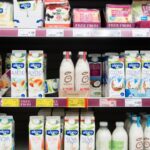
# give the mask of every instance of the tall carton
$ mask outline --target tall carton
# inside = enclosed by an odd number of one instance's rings
[[[44,117],[42,116],[30,116],[29,129],[29,150],[44,150]]]
[[[29,97],[44,97],[44,56],[43,51],[29,51],[28,60],[28,93]]]
[[[46,149],[47,150],[61,150],[61,120],[60,116],[48,116],[50,117],[46,117],[46,121],[45,132],[45,137],[46,143],[45,141]]]
[[[12,51],[11,62],[11,97],[27,97],[27,82],[26,65],[26,51],[24,50],[14,50]]]

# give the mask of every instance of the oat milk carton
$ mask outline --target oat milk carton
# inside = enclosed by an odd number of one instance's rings
[[[126,74],[126,97],[139,97],[140,93],[140,89],[141,77],[141,57],[139,56],[139,52],[137,51],[125,51],[125,62],[126,68],[125,66]]]
[[[144,97],[150,97],[150,52],[148,51],[141,51],[142,62],[142,66],[141,81],[141,96]]]
[[[26,65],[26,51],[24,50],[14,50],[12,51],[11,62],[11,97],[27,97],[27,82]]]
[[[64,139],[64,150],[79,150],[79,117],[77,116],[66,116],[65,119]]]
[[[44,150],[44,117],[42,116],[30,116],[29,131],[29,150]]]
[[[1,116],[0,119],[0,149],[3,150],[13,150],[15,149],[14,138],[14,129],[13,124],[14,120],[13,122],[13,117],[11,116]]]
[[[46,143],[45,141],[46,150],[61,150],[61,122],[60,124],[61,120],[60,116],[49,116],[51,117],[46,117],[46,121],[45,132],[45,137]]]
[[[28,91],[29,97],[44,97],[44,56],[43,51],[29,51],[28,60]]]
[[[108,72],[107,70],[108,76],[108,88],[109,92],[108,93],[108,97],[125,97],[125,80],[124,63],[124,58],[119,56],[110,56],[108,59]]]
[[[81,114],[80,121],[80,150],[95,150],[95,120],[94,116],[90,116],[86,115],[82,116]]]

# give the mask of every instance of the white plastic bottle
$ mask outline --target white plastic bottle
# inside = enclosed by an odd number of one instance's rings
[[[129,133],[129,150],[143,150],[143,129],[140,122],[140,117],[135,117],[135,115],[132,119],[132,123]]]
[[[97,132],[96,137],[96,150],[111,150],[111,134],[107,126],[108,126],[108,123],[106,122],[100,122],[100,128]]]
[[[83,51],[85,52],[80,52],[78,53],[79,57],[79,58],[76,65],[75,70],[75,90],[78,91],[89,91],[90,89],[90,70],[88,62],[86,58],[87,52]]]
[[[147,119],[146,126],[144,130],[144,150],[150,150],[150,116],[148,116]]]
[[[60,88],[60,91],[74,91],[74,65],[71,59],[71,53],[70,51],[67,51],[63,52],[64,57],[61,63],[60,68],[60,86],[59,84]]]
[[[126,130],[124,128],[124,123],[122,122],[116,122],[116,128],[113,133],[112,136],[112,150],[128,150],[128,136]]]

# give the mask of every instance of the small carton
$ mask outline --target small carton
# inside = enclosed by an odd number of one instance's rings
[[[27,97],[27,82],[26,65],[26,51],[24,50],[14,50],[12,51],[11,62],[11,97]]]
[[[15,149],[14,136],[14,127],[13,123],[14,125],[13,117],[11,116],[0,116],[0,149],[2,150],[6,150],[6,149],[10,150],[14,150]]]
[[[61,120],[60,116],[48,116],[50,117],[46,117],[46,123],[45,130],[46,150],[61,150]]]
[[[148,51],[141,51],[140,53],[141,53],[142,62],[142,66],[141,81],[141,97],[150,97],[150,52]]]
[[[119,56],[110,56],[108,59],[108,72],[107,70],[108,76],[108,97],[116,97],[120,98],[125,97],[125,79],[124,62],[124,58]]]
[[[125,51],[125,62],[126,78],[126,87],[125,94],[126,92],[126,97],[138,97],[140,96],[140,92],[141,78],[141,56],[139,56],[139,52],[137,51]]]
[[[44,117],[42,116],[30,116],[29,129],[29,150],[44,150]]]
[[[80,149],[83,150],[95,150],[95,120],[94,116],[90,116],[86,115],[82,116],[81,114],[80,123]]]
[[[79,150],[79,117],[77,116],[66,116],[65,119],[64,135],[64,150]]]
[[[44,82],[44,58],[43,51],[29,51],[28,60],[28,93],[29,97],[44,97],[44,89],[45,91]]]

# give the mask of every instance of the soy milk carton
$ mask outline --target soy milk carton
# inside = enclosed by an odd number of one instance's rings
[[[150,52],[148,51],[141,51],[142,62],[142,66],[141,81],[141,96],[144,97],[150,97]]]
[[[49,116],[51,117],[47,117],[46,120],[45,134],[46,146],[46,150],[61,150],[61,123],[60,123],[61,121],[60,116]]]
[[[29,51],[28,60],[28,91],[29,97],[44,97],[44,56],[43,51]]]
[[[64,139],[64,150],[79,150],[79,117],[77,116],[66,116],[65,119]]]
[[[119,56],[110,56],[108,59],[108,72],[107,70],[108,76],[108,87],[109,91],[108,93],[108,97],[125,97],[125,80],[124,63],[124,58]]]
[[[94,116],[90,116],[86,115],[85,116],[81,116],[80,121],[80,149],[83,150],[95,150],[95,120]]]
[[[24,50],[14,50],[12,51],[11,62],[11,96],[14,97],[27,97],[27,82],[26,65],[26,51]]]
[[[42,116],[32,116],[30,117],[29,130],[29,150],[44,150],[44,117]]]
[[[137,51],[125,51],[125,56],[126,54],[125,58],[126,72],[126,97],[138,97],[140,94],[140,90],[141,74],[141,57],[139,56],[139,52]]]
[[[14,150],[15,146],[14,148],[14,132],[13,121],[13,117],[11,116],[1,116],[0,119],[0,149],[3,150]]]

